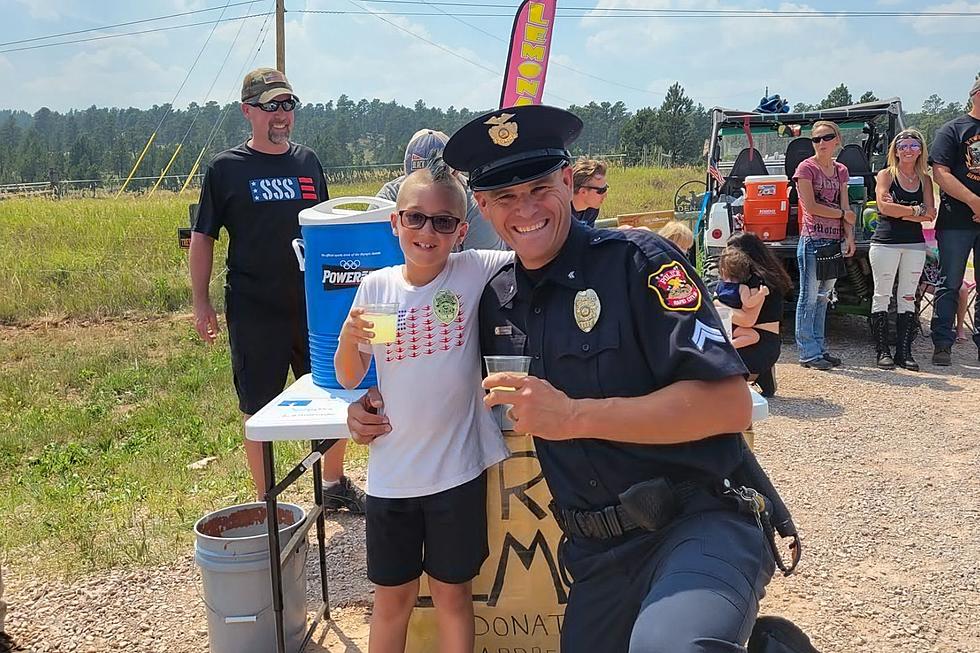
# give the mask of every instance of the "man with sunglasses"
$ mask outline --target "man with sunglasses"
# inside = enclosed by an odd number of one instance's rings
[[[581,133],[582,121],[572,113],[552,107],[532,105],[504,109],[480,116],[453,134],[444,152],[446,163],[467,173],[480,209],[518,258],[489,281],[480,303],[481,350],[484,354],[531,356],[529,375],[494,374],[485,379],[486,405],[508,404],[515,431],[533,434],[537,456],[554,500],[552,510],[567,539],[559,553],[573,580],[561,631],[562,653],[653,651],[717,653],[743,650],[775,565],[758,522],[724,495],[724,479],[733,478],[747,455],[740,432],[751,420],[751,403],[741,359],[727,338],[701,280],[680,251],[659,236],[646,230],[597,230],[571,218],[573,176],[567,147]],[[349,408],[348,427],[359,442],[385,436],[391,428],[384,416],[369,412],[382,406],[381,396],[370,393]]]
[[[298,100],[284,74],[272,68],[257,68],[244,77],[240,108],[252,131],[248,141],[219,154],[207,165],[189,254],[195,328],[205,343],[214,343],[220,328],[209,294],[214,245],[223,227],[229,238],[225,292],[225,305],[234,381],[244,421],[283,390],[290,367],[296,379],[310,371],[304,285],[291,244],[300,235],[298,212],[328,199],[328,191],[321,164],[312,149],[289,141]],[[363,495],[342,473],[344,447],[343,443],[330,449],[323,463],[324,505],[329,509],[345,507],[354,512],[363,512]],[[262,498],[266,485],[262,462],[261,443],[245,440],[246,455],[258,498]]]
[[[975,265],[980,262],[980,76],[970,88],[969,96],[972,106],[969,112],[946,123],[936,132],[929,159],[935,180],[941,191],[940,205],[936,225],[936,235],[939,252],[940,284],[935,293],[934,311],[931,327],[934,350],[932,361],[934,365],[947,366],[951,365],[951,349],[956,337],[954,328],[959,292],[964,277],[967,260],[972,251]],[[975,331],[973,337],[980,359],[980,334]],[[976,318],[980,320],[980,303],[974,308]]]
[[[573,177],[572,217],[593,227],[599,215],[599,210],[606,197],[609,187],[606,181],[606,165],[601,161],[589,159],[583,159],[576,162],[572,169]]]

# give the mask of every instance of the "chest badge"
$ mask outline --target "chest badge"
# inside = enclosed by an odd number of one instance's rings
[[[580,330],[586,333],[590,332],[597,322],[601,312],[601,303],[596,292],[592,289],[587,289],[576,293],[574,301],[574,318]]]
[[[459,314],[460,308],[460,304],[458,295],[452,291],[447,289],[442,289],[435,294],[433,302],[433,314],[444,324],[449,324],[456,320]]]

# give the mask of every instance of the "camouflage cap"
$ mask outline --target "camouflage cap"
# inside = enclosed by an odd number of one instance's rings
[[[287,94],[298,100],[284,74],[273,68],[262,67],[254,70],[246,74],[243,82],[241,100],[243,102],[265,103],[270,101],[278,95]]]

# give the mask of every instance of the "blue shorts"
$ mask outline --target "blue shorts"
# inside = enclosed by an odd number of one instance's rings
[[[643,533],[606,542],[572,539],[562,548],[562,558],[573,579],[561,635],[561,653],[723,653],[743,653],[767,585],[774,571],[774,562],[767,541],[754,519],[729,508],[684,514],[662,533]]]

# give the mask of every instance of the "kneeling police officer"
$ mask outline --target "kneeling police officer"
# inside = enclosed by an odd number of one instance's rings
[[[499,374],[485,378],[488,405],[509,404],[515,431],[533,433],[539,462],[554,498],[553,511],[567,538],[560,554],[573,579],[561,637],[562,652],[744,652],[766,586],[774,573],[774,558],[756,513],[728,495],[747,452],[740,431],[751,422],[751,402],[742,362],[725,335],[704,286],[681,252],[657,235],[641,230],[596,230],[571,219],[572,174],[567,146],[581,133],[582,120],[566,111],[546,106],[523,106],[492,112],[470,122],[452,136],[443,153],[447,165],[467,173],[481,211],[518,258],[488,283],[479,310],[482,353],[530,355],[530,376]],[[367,399],[352,406],[348,422],[357,440],[366,442],[386,432],[385,418],[367,413]],[[514,393],[491,389],[513,386]]]

